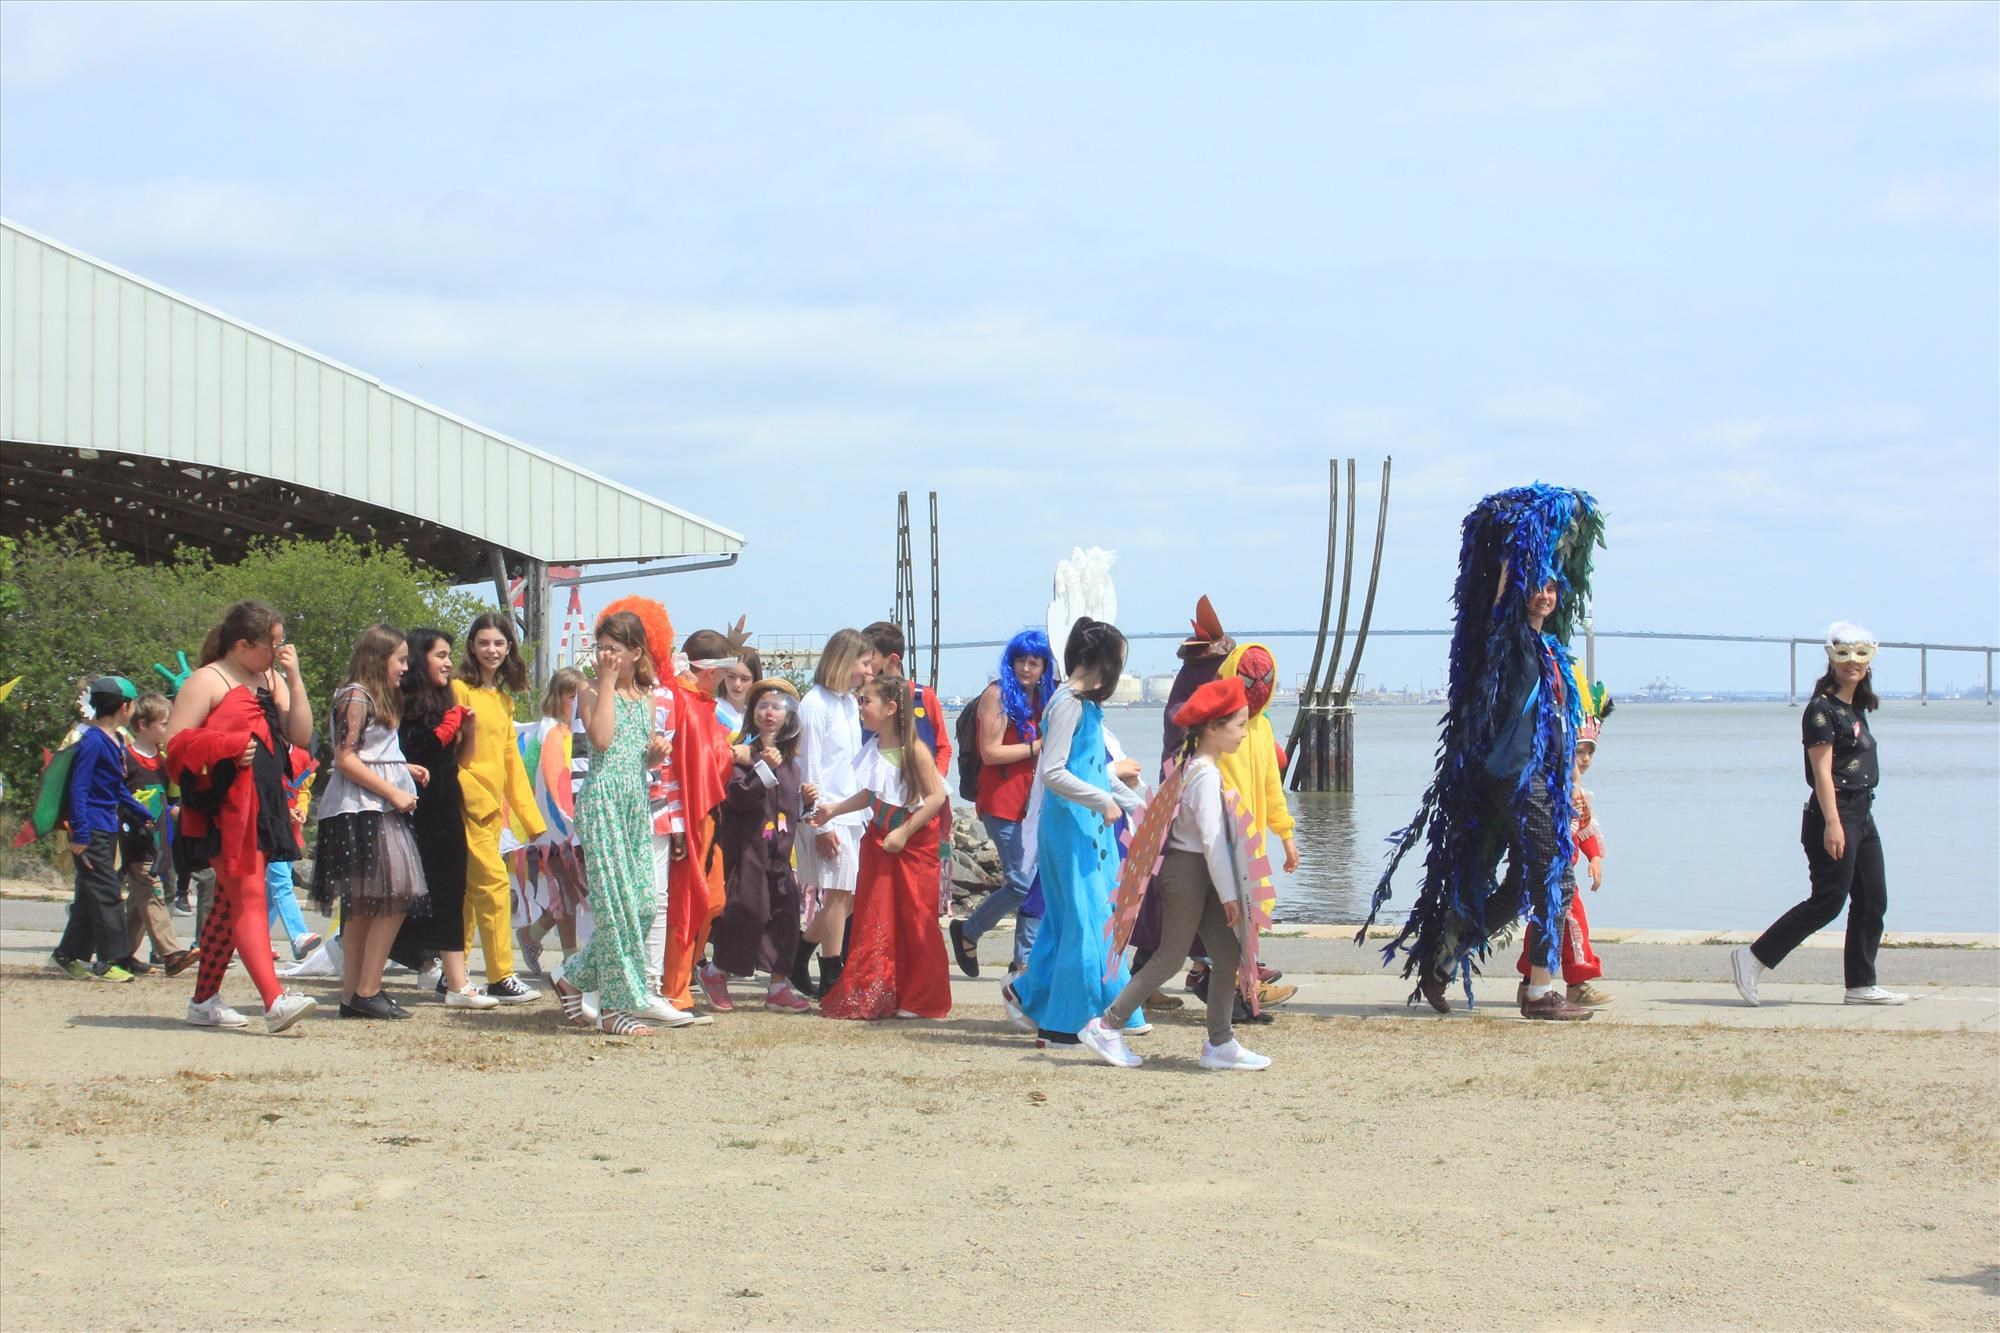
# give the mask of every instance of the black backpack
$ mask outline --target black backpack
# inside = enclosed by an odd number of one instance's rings
[[[958,788],[961,798],[968,801],[976,801],[979,776],[983,766],[978,743],[978,708],[983,692],[960,711],[954,725],[955,758],[958,777]]]

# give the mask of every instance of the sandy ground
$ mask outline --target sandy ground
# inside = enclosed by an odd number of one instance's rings
[[[285,1036],[192,1030],[180,1022],[186,979],[105,986],[11,965],[0,976],[0,1323],[9,1329],[136,1327],[1461,1327],[1994,1327],[2000,1315],[2000,1043],[1991,1032],[1780,1030],[1287,1015],[1255,1040],[1278,1064],[1260,1076],[1198,1072],[1192,1011],[1160,1016],[1143,1070],[1115,1071],[1076,1053],[1038,1054],[976,1004],[941,1022],[867,1026],[741,1010],[708,1027],[625,1041],[563,1032],[552,1004],[482,1016],[423,1006],[411,1022],[384,1026],[313,1016]]]

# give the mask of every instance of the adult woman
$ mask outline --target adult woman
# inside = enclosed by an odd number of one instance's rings
[[[186,1021],[195,1026],[244,1027],[246,1018],[222,1003],[218,992],[233,954],[239,953],[264,1003],[268,1032],[280,1032],[315,1007],[314,1000],[281,990],[271,956],[265,889],[267,860],[299,857],[284,790],[290,745],[309,745],[314,717],[295,649],[287,643],[281,616],[264,602],[244,601],[231,606],[205,639],[199,668],[180,688],[167,724],[167,769],[182,791],[182,831],[193,866],[213,866],[217,880],[215,903],[203,925],[201,965]]]
[[[1879,781],[1878,752],[1865,716],[1879,705],[1869,679],[1878,643],[1873,633],[1844,620],[1830,626],[1825,647],[1829,663],[1801,717],[1806,777],[1813,793],[1803,811],[1801,839],[1808,863],[1811,895],[1780,917],[1754,944],[1737,948],[1732,955],[1732,977],[1745,1002],[1758,1006],[1758,974],[1779,965],[1806,937],[1831,923],[1848,906],[1844,953],[1846,1004],[1900,1005],[1909,997],[1877,985],[1875,962],[1887,907],[1883,849],[1872,816],[1872,800]]]
[[[856,691],[873,677],[873,657],[859,631],[844,628],[831,635],[821,653],[812,687],[801,700],[799,758],[802,781],[825,803],[836,804],[858,791],[856,768],[863,742]],[[799,990],[814,993],[806,968],[814,946],[821,950],[821,992],[831,990],[840,973],[846,928],[858,875],[861,834],[869,819],[865,811],[843,815],[794,845],[807,919],[805,937],[793,962],[792,981]]]
[[[1010,911],[1017,914],[1010,973],[1021,971],[1033,943],[1039,917],[1019,914],[1035,878],[1035,868],[1025,862],[1022,827],[1033,786],[1035,759],[1041,752],[1041,726],[1045,704],[1056,683],[1056,673],[1046,633],[1032,628],[1015,635],[1003,650],[998,678],[981,694],[976,706],[981,765],[977,780],[976,812],[1000,856],[1002,881],[967,919],[950,923],[950,939],[956,963],[967,976],[978,976],[976,941]]]

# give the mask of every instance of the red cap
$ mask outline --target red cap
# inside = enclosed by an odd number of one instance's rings
[[[1174,721],[1177,726],[1188,729],[1231,715],[1249,706],[1241,677],[1232,676],[1207,682],[1197,689],[1175,714]]]

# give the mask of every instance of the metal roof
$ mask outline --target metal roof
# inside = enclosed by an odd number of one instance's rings
[[[112,488],[111,511],[139,545],[164,552],[180,540],[199,541],[225,554],[265,535],[323,536],[335,531],[408,547],[413,557],[471,580],[488,576],[492,548],[554,565],[647,560],[738,551],[743,536],[402,393],[370,377],[0,218],[0,497],[14,516],[52,520],[71,512],[106,512],[100,488]]]

